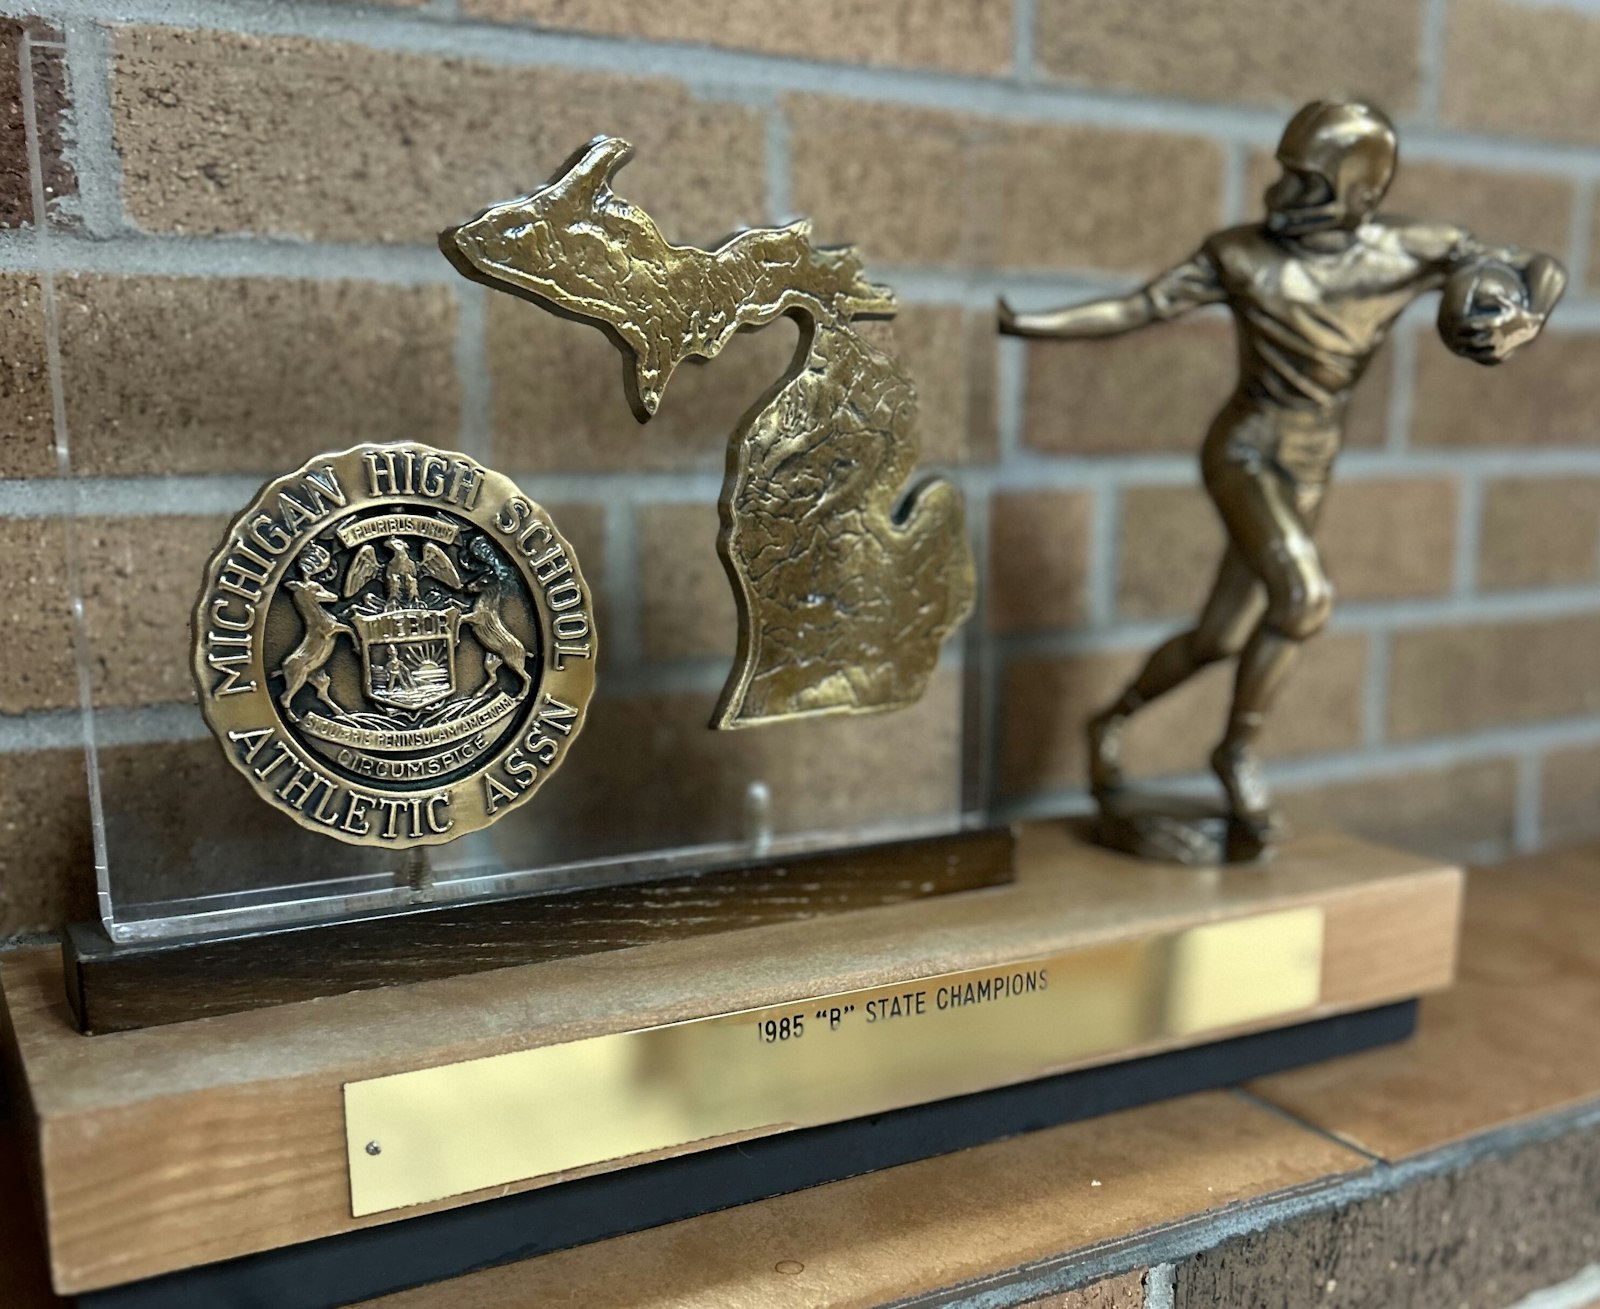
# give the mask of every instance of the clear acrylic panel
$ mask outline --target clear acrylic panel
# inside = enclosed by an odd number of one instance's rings
[[[226,436],[208,465],[165,477],[112,477],[80,464],[69,494],[82,687],[102,919],[115,940],[143,940],[344,918],[411,905],[645,878],[665,872],[974,826],[984,821],[988,660],[982,587],[988,470],[994,451],[991,240],[970,218],[994,213],[977,193],[982,170],[961,166],[939,180],[949,208],[939,214],[883,214],[881,187],[860,175],[856,143],[834,141],[839,169],[814,196],[818,243],[857,242],[872,276],[898,291],[899,321],[860,325],[871,340],[897,353],[919,390],[922,460],[911,484],[937,472],[962,489],[980,577],[978,610],[946,644],[925,697],[910,709],[716,732],[706,726],[735,654],[735,608],[715,546],[725,450],[739,416],[788,365],[800,336],[787,318],[735,340],[715,361],[678,370],[653,421],[640,427],[627,408],[617,353],[600,332],[515,298],[466,285],[446,262],[409,249],[404,264],[421,288],[444,288],[471,307],[456,328],[474,340],[421,363],[409,355],[370,384],[428,389],[427,368],[463,392],[460,436],[399,429],[389,435],[460,449],[514,479],[573,543],[593,595],[600,662],[587,724],[561,768],[531,800],[488,829],[442,845],[399,852],[353,847],[300,827],[255,796],[203,722],[190,682],[188,620],[207,560],[261,483],[292,470],[313,454],[351,446],[351,432],[304,430],[292,449],[266,448],[246,424]],[[708,243],[719,233],[685,230],[671,210],[686,189],[640,128],[635,166],[616,176],[616,191],[652,213],[672,239]],[[436,213],[441,228],[515,192],[562,162],[559,150],[511,169],[518,181],[463,174],[457,208]],[[984,145],[936,124],[902,132],[905,155],[976,161]],[[791,215],[729,212],[727,228]],[[325,261],[307,261],[307,278],[332,278]],[[69,457],[83,440],[69,420]],[[224,359],[214,385],[233,385]],[[281,256],[261,276],[284,277]],[[214,323],[186,323],[201,338]]]

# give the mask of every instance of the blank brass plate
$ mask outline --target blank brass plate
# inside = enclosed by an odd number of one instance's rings
[[[1310,906],[1197,926],[1053,955],[617,1033],[344,1084],[345,1121],[353,1216],[361,1217],[600,1165],[634,1161],[832,1122],[1033,1079],[1100,1057],[1108,1059],[1315,1008],[1321,996],[1323,910]]]

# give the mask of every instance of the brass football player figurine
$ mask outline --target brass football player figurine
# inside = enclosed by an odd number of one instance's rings
[[[1343,438],[1349,397],[1401,312],[1419,296],[1440,289],[1439,333],[1449,349],[1480,364],[1498,364],[1538,334],[1565,287],[1565,270],[1551,256],[1486,245],[1455,225],[1377,214],[1395,172],[1398,138],[1387,116],[1367,104],[1318,101],[1305,106],[1290,121],[1276,153],[1282,174],[1265,194],[1265,220],[1215,233],[1189,258],[1133,293],[1043,312],[1018,312],[1000,301],[999,329],[1019,336],[1070,339],[1107,337],[1165,321],[1207,304],[1228,304],[1235,320],[1240,364],[1238,384],[1210,427],[1199,456],[1205,486],[1224,523],[1229,541],[1209,597],[1192,626],[1157,648],[1122,694],[1087,725],[1091,786],[1100,805],[1102,840],[1137,853],[1194,862],[1255,857],[1268,847],[1276,826],[1253,744],[1302,643],[1324,628],[1334,595],[1313,537],[1319,510]],[[1225,813],[1204,818],[1143,805],[1125,792],[1119,747],[1128,718],[1208,665],[1226,658],[1238,661],[1228,726],[1210,761],[1228,800]]]

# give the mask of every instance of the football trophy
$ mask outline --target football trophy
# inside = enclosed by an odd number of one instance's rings
[[[1229,538],[1211,590],[1194,623],[1156,648],[1120,696],[1087,724],[1090,785],[1100,809],[1099,840],[1130,852],[1195,864],[1254,859],[1269,848],[1278,826],[1253,745],[1302,644],[1324,628],[1335,597],[1313,535],[1342,438],[1350,397],[1398,317],[1417,297],[1442,289],[1438,332],[1449,350],[1481,364],[1499,364],[1537,335],[1565,287],[1565,270],[1551,256],[1487,245],[1453,224],[1393,217],[1376,212],[1396,171],[1398,141],[1388,117],[1367,104],[1316,101],[1293,116],[1276,151],[1282,174],[1266,193],[1264,219],[1210,235],[1193,255],[1135,292],[1044,312],[1020,313],[1000,301],[999,330],[1017,336],[1070,339],[1104,338],[1172,319],[1205,305],[1227,304],[1238,333],[1240,370],[1236,388],[1212,423],[1199,455],[1203,482]],[[1122,733],[1132,715],[1212,663],[1235,659],[1237,671],[1226,731],[1210,758],[1227,800],[1220,813],[1128,792],[1121,762]]]

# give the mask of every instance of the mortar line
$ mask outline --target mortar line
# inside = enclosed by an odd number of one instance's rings
[[[309,243],[258,235],[195,236],[140,233],[121,227],[115,234],[103,239],[62,233],[48,251],[35,251],[14,232],[0,233],[0,271],[43,271],[114,274],[128,276],[212,277],[281,277],[299,280],[360,281],[411,286],[452,283],[459,277],[433,246],[420,243],[388,245],[329,242]]]
[[[1439,120],[1443,81],[1448,19],[1448,0],[1426,0],[1422,10],[1418,57],[1419,71],[1416,117],[1429,124],[1436,124]]]
[[[97,744],[102,747],[205,739],[211,735],[192,702],[120,708],[99,707],[94,711]],[[80,748],[83,743],[83,715],[80,709],[60,708],[18,716],[0,715],[0,753],[63,748]]]
[[[548,498],[607,500],[617,495],[620,487],[638,503],[707,504],[715,505],[721,493],[723,477],[708,470],[658,471],[619,471],[606,473],[531,472],[523,476],[548,490]]]
[[[0,481],[0,518],[192,516],[230,514],[258,490],[264,474],[250,473]],[[1347,601],[1335,611],[1330,630],[1347,634],[1483,623],[1529,622],[1586,616],[1600,610],[1600,586],[1590,584],[1512,591]],[[608,501],[623,484],[641,501],[672,503],[715,501],[723,479],[708,470],[648,472],[572,472],[514,469],[511,474],[547,501]],[[1167,635],[1182,614],[1143,620],[1120,620],[1104,602],[1107,615],[1102,626],[1002,638],[1014,652],[1048,655],[1114,648]],[[1074,478],[1019,475],[1017,470],[983,470],[986,488],[1004,490],[1056,489],[1108,494],[1130,485],[1190,485],[1192,465],[1186,460],[1158,476],[1121,477],[1115,469],[1090,469]],[[1096,517],[1097,531],[1112,532],[1112,522]],[[1110,555],[1114,574],[1115,542],[1098,547]],[[957,469],[962,477],[974,476],[979,469]],[[1108,572],[1104,583],[1115,586]]]
[[[1384,744],[1386,740],[1390,675],[1391,633],[1379,629],[1366,635],[1366,672],[1362,704],[1362,744],[1368,748]]]
[[[1035,52],[1035,42],[1037,26],[1037,0],[1013,0],[1012,63],[1012,74],[1016,81],[1022,84],[1032,84],[1039,80]]]
[[[1384,450],[1392,454],[1410,451],[1410,429],[1414,408],[1419,329],[1401,324],[1393,333],[1389,347],[1392,351],[1391,388],[1386,409]]]
[[[996,429],[997,440],[996,463],[1002,469],[1026,453],[1023,437],[1027,367],[1026,343],[1020,338],[1004,336],[996,339],[995,375]]]
[[[1553,450],[1547,451],[1441,451],[1436,454],[1412,452],[1402,457],[1355,451],[1344,456],[1338,471],[1337,484],[1352,485],[1410,477],[1600,477],[1600,451]],[[1101,485],[1191,487],[1200,495],[1192,455],[1055,456],[1024,449],[1010,455],[1004,464],[984,471],[993,486],[1001,490],[1089,490]],[[215,473],[79,477],[85,510],[107,516],[228,511],[258,487],[265,473]],[[671,500],[716,498],[723,479],[710,469],[573,471],[522,468],[511,471],[549,489],[550,498],[582,498],[613,494],[619,477],[638,484],[650,497]],[[65,488],[45,479],[0,479],[0,516],[34,518],[64,513]],[[964,476],[978,466],[961,465]]]
[[[1345,603],[1334,611],[1329,630],[1342,636],[1448,628],[1486,624],[1508,624],[1591,617],[1600,614],[1600,586],[1523,592],[1496,592],[1464,598],[1445,595],[1439,597]],[[1081,627],[998,637],[1011,655],[1047,657],[1123,651],[1132,646],[1164,640],[1188,620],[1180,612],[1155,618],[1120,620],[1105,628]]]
[[[643,506],[633,494],[612,494],[603,500],[604,553],[603,564],[607,596],[606,617],[609,630],[600,654],[609,674],[618,669],[635,670],[645,665],[643,642],[642,588],[640,582],[642,571],[637,517]]]
[[[1150,1266],[1145,1275],[1145,1294],[1144,1309],[1175,1309],[1176,1287],[1176,1266],[1170,1262],[1159,1262]]]
[[[1481,553],[1482,529],[1485,488],[1483,478],[1464,471],[1458,482],[1458,498],[1456,515],[1452,588],[1457,597],[1470,597],[1476,593],[1478,584],[1478,565]]]
[[[65,56],[72,97],[73,144],[67,155],[77,174],[80,212],[87,233],[94,238],[110,237],[131,230],[123,215],[121,158],[115,143],[115,126],[110,86],[110,52],[104,28],[90,20],[70,20],[62,25],[66,41]]]
[[[492,394],[493,386],[488,350],[488,289],[459,277],[453,289],[457,320],[454,353],[460,405],[460,429],[458,439],[463,452],[485,464],[493,465]]]
[[[1250,147],[1243,142],[1232,141],[1223,143],[1221,151],[1222,158],[1218,216],[1220,227],[1227,228],[1243,222],[1246,216],[1246,192]]]
[[[1125,507],[1122,487],[1109,479],[1090,489],[1091,501],[1087,611],[1088,625],[1092,628],[1113,628],[1118,620],[1118,574],[1120,566],[1120,528]]]
[[[174,26],[245,35],[303,37],[431,58],[454,57],[506,67],[553,66],[624,75],[672,78],[684,83],[812,92],[878,102],[963,111],[1006,120],[1027,119],[1132,131],[1151,129],[1259,144],[1282,129],[1281,109],[1153,96],[1136,98],[1116,91],[934,69],[831,62],[807,57],[723,49],[709,45],[555,31],[479,20],[444,22],[429,12],[359,10],[332,3],[242,6],[217,0],[0,0],[0,13],[62,19],[81,16],[110,23]],[[1420,158],[1471,155],[1525,172],[1532,165],[1574,176],[1600,177],[1600,148],[1422,125],[1407,132],[1407,154]]]
[[[1571,221],[1572,227],[1567,254],[1567,264],[1570,287],[1578,289],[1581,295],[1589,280],[1589,267],[1591,256],[1592,234],[1595,210],[1595,182],[1581,182],[1575,185]]]
[[[1517,759],[1513,825],[1513,848],[1519,852],[1526,853],[1538,850],[1542,823],[1543,757],[1541,752],[1532,749],[1522,752]]]
[[[428,241],[389,244],[334,241],[309,242],[265,234],[191,235],[141,232],[125,225],[106,238],[59,231],[47,251],[40,251],[22,230],[0,231],[0,271],[34,272],[47,266],[58,272],[181,277],[274,277],[316,281],[359,281],[408,286],[453,284],[458,276]],[[873,275],[891,283],[902,301],[990,309],[997,293],[1007,294],[1021,307],[1126,290],[1138,279],[1126,271],[1077,267],[1040,268],[906,265],[873,260]],[[1559,335],[1600,333],[1600,295],[1575,286],[1563,300],[1555,330]],[[1403,342],[1407,330],[1431,325],[1437,306],[1425,297],[1403,313],[1393,339]]]
[[[791,194],[792,158],[790,126],[786,109],[779,100],[768,107],[765,114],[765,160],[766,205],[769,221],[775,223],[786,222],[794,216]]]
[[[1557,447],[1536,449],[1438,447],[1407,450],[1396,454],[1380,450],[1349,449],[1340,456],[1335,472],[1335,485],[1423,477],[1454,478],[1466,474],[1492,478],[1510,476],[1592,476],[1600,474],[1600,451]],[[1126,485],[1193,486],[1199,494],[1199,477],[1193,452],[1177,451],[1146,454],[1058,454],[1029,448],[1019,440],[1015,449],[1007,451],[997,474],[1004,485],[1064,487],[1087,484],[1105,477]]]

